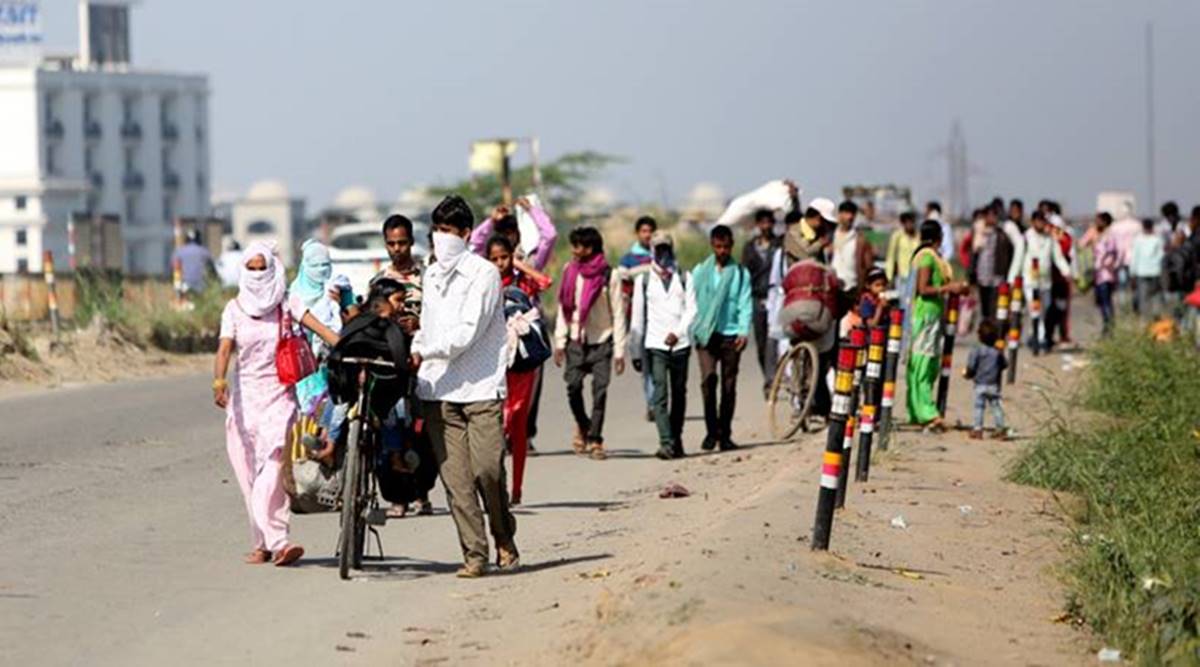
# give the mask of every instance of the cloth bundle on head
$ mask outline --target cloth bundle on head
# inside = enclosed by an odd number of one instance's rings
[[[787,185],[784,180],[773,180],[754,190],[739,196],[732,200],[715,223],[730,226],[735,226],[751,217],[758,209],[766,209],[776,213],[777,218],[782,217],[782,212],[786,211],[791,205],[791,194]]]
[[[282,303],[286,295],[286,286],[283,268],[277,255],[275,242],[255,241],[248,246],[243,255],[243,268],[239,276],[239,291],[236,299],[238,304],[247,315],[256,318],[262,317],[276,308]],[[260,255],[266,262],[266,270],[259,271],[247,270],[246,265]]]
[[[326,283],[332,275],[332,267],[329,249],[322,243],[314,239],[306,240],[301,248],[302,258],[296,277],[291,284],[290,293],[296,296],[307,306],[312,307],[326,294]]]
[[[592,308],[605,287],[611,269],[603,253],[596,253],[583,262],[573,260],[566,266],[562,283],[559,290],[559,303],[566,320],[570,323],[577,308],[579,312],[578,320],[581,333]],[[576,303],[576,284],[579,277],[584,279],[580,303]]]

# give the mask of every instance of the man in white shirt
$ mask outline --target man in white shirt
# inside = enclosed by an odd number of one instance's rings
[[[500,275],[493,264],[469,251],[467,244],[475,219],[469,206],[460,196],[452,195],[444,199],[432,212],[433,243],[435,259],[424,275],[421,325],[413,341],[414,361],[419,364],[417,393],[421,401],[453,518],[457,528],[465,562],[457,576],[474,579],[486,573],[489,552],[483,517],[485,509],[502,571],[519,567],[519,557],[514,538],[516,522],[509,509],[503,456],[502,402],[506,395],[506,327],[502,308]]]
[[[1052,302],[1053,271],[1056,267],[1062,276],[1069,278],[1072,274],[1070,265],[1063,253],[1058,241],[1051,233],[1051,224],[1040,210],[1033,213],[1030,226],[1025,235],[1025,253],[1023,267],[1024,287],[1027,298],[1031,301],[1036,292],[1040,296],[1043,309],[1042,332],[1031,331],[1031,346],[1040,346],[1040,349],[1049,350],[1052,346],[1053,333]]]
[[[1006,278],[1010,285],[1014,283],[1016,278],[1021,275],[1024,262],[1025,247],[1024,236],[1024,206],[1021,199],[1012,199],[1009,204],[1009,213],[1002,225],[1002,229],[1009,239],[1013,247],[1012,257]]]
[[[682,433],[685,417],[687,372],[691,342],[689,331],[696,314],[695,292],[689,274],[677,269],[672,238],[664,232],[656,232],[651,241],[653,259],[650,271],[635,278],[632,294],[632,311],[630,327],[631,349],[634,367],[651,376],[653,383],[652,405],[660,444],[656,457],[665,460],[683,458]],[[670,405],[668,410],[668,389]]]
[[[937,221],[942,229],[942,241],[938,251],[942,258],[948,262],[953,261],[955,253],[955,242],[952,227],[943,218],[941,203],[937,201],[928,201],[926,208],[925,219],[930,220]]]

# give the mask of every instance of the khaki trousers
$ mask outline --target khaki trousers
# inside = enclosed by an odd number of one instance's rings
[[[486,511],[490,530],[497,546],[512,546],[517,523],[510,511],[506,488],[502,419],[502,400],[492,400],[467,403],[425,402],[425,413],[434,451],[466,563],[486,564],[488,560],[488,545],[483,518]]]

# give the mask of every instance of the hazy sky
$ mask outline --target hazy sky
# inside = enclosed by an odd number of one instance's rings
[[[944,195],[947,165],[938,155],[955,117],[962,120],[974,173],[970,196],[1057,196],[1073,211],[1091,208],[1100,189],[1132,189],[1146,198],[1144,24],[1155,25],[1159,201],[1174,197],[1189,206],[1200,197],[1200,2],[1006,0],[834,2],[596,0],[592,2],[427,2],[412,0],[143,0],[133,12],[133,54],[138,65],[206,72],[211,76],[215,187],[242,190],[258,178],[281,177],[314,208],[325,205],[341,187],[362,182],[388,200],[415,183],[443,182],[465,176],[467,148],[473,137],[538,134],[547,155],[592,148],[629,159],[604,179],[625,200],[683,199],[696,182],[715,181],[730,195],[771,178],[790,175],[811,195],[834,194],[847,182],[886,181],[911,184],[921,198]],[[77,11],[71,0],[43,0],[48,44],[74,49]]]

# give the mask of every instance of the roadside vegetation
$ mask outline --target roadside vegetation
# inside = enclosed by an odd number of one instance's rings
[[[1073,536],[1064,573],[1070,592],[1068,612],[1087,622],[1108,642],[1144,664],[1200,664],[1200,376],[1200,353],[1184,343],[1158,343],[1136,333],[1125,332],[1099,345],[1076,403],[1049,423],[1041,436],[1016,459],[1009,476],[1014,481],[1072,494],[1079,502],[1065,501],[1073,520]]]
[[[162,299],[162,292],[144,288],[137,294],[138,287],[123,280],[120,275],[95,272],[81,272],[76,276],[77,296],[75,323],[78,328],[97,326],[106,329],[137,345],[151,345],[167,351],[180,352],[212,352],[215,348],[222,309],[230,296],[214,280],[204,292],[191,295],[189,308],[180,310],[168,299]]]

